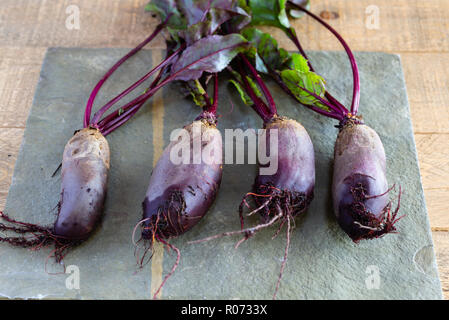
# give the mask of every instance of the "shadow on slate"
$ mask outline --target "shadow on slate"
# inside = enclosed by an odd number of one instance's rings
[[[296,220],[297,226],[292,235],[288,262],[278,295],[278,299],[438,299],[442,296],[418,166],[406,92],[399,56],[380,53],[357,53],[361,73],[362,97],[360,111],[367,123],[379,133],[387,152],[389,183],[401,183],[404,191],[401,213],[408,215],[397,224],[401,233],[356,245],[339,229],[331,209],[330,191],[333,147],[337,132],[334,121],[321,117],[297,105],[276,86],[270,83],[280,114],[297,119],[307,128],[315,147],[317,172],[315,198],[306,215]],[[69,274],[49,275],[44,270],[45,260],[51,249],[47,248],[33,252],[0,244],[0,296],[17,298],[150,299],[151,263],[142,270],[137,270],[131,236],[133,228],[141,216],[141,203],[145,194],[153,163],[151,101],[133,120],[108,137],[112,154],[108,196],[103,221],[98,230],[90,239],[70,252],[65,259],[65,265],[76,265],[80,271],[80,289],[67,290],[66,281]],[[104,73],[127,49],[52,48],[47,52],[16,165],[5,211],[14,217],[34,223],[52,225],[56,216],[55,207],[59,199],[60,176],[50,177],[60,162],[64,146],[75,130],[80,128],[85,104],[91,89]],[[181,262],[176,272],[164,287],[163,298],[192,299],[271,299],[285,247],[285,231],[271,241],[275,227],[259,233],[236,250],[232,248],[239,237],[224,238],[199,245],[186,245],[188,241],[239,228],[237,208],[243,195],[251,188],[256,170],[255,165],[225,165],[221,190],[213,207],[198,226],[172,242],[181,249]],[[352,89],[352,77],[346,57],[342,52],[311,52],[311,59],[328,81],[327,85],[335,95],[349,105]],[[232,128],[260,128],[261,122],[249,108],[242,105],[225,81],[221,81],[219,129]],[[171,130],[186,125],[200,112],[190,101],[181,97],[178,86],[173,85],[164,90],[164,146],[168,143]],[[151,67],[151,51],[143,51],[124,65],[104,86],[95,105],[100,106]],[[172,267],[175,255],[165,253],[163,266],[165,273]],[[377,269],[379,273],[378,289],[372,280]],[[61,267],[50,264],[49,271],[61,271]],[[247,220],[248,225],[258,223],[257,216]]]

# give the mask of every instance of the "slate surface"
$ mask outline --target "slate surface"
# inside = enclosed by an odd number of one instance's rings
[[[360,112],[368,124],[378,132],[385,146],[388,159],[388,175],[390,183],[400,183],[404,190],[401,212],[408,215],[397,225],[401,233],[356,245],[340,230],[332,212],[330,194],[333,147],[337,132],[332,119],[326,119],[298,106],[275,86],[271,86],[280,114],[297,119],[306,127],[314,143],[317,169],[315,199],[306,215],[298,219],[292,235],[289,257],[278,299],[440,299],[442,295],[420,178],[405,86],[399,56],[379,53],[357,53],[361,73],[362,95]],[[0,244],[0,296],[15,298],[55,298],[150,299],[151,268],[149,264],[140,271],[136,268],[131,235],[134,226],[141,216],[141,207],[153,163],[151,103],[123,128],[108,137],[112,154],[108,196],[103,223],[93,237],[66,255],[65,264],[78,266],[80,271],[80,290],[66,288],[67,274],[49,275],[44,270],[44,264],[51,248],[33,252]],[[75,130],[81,127],[84,106],[91,89],[109,66],[125,53],[127,49],[52,48],[47,52],[7,201],[6,212],[13,216],[30,222],[51,225],[56,215],[55,207],[59,199],[60,177],[50,178],[60,161],[64,146]],[[194,229],[172,242],[182,251],[181,262],[177,271],[164,287],[163,298],[197,299],[271,299],[284,251],[285,231],[271,241],[275,228],[259,233],[237,250],[232,249],[238,237],[223,239],[199,245],[186,245],[187,241],[239,228],[237,209],[242,195],[250,190],[255,174],[255,165],[225,165],[221,190],[216,202],[204,219]],[[315,66],[328,80],[328,86],[334,94],[349,105],[353,79],[344,53],[312,52],[311,58]],[[261,122],[252,111],[240,103],[231,89],[222,81],[219,110],[222,115],[218,128],[260,128]],[[181,98],[178,87],[174,86],[164,90],[164,144],[168,144],[170,131],[188,123],[199,113],[189,100]],[[124,88],[151,66],[151,51],[144,51],[127,64],[105,85],[96,103],[97,107]],[[170,270],[175,258],[173,254],[164,254],[164,272]],[[379,289],[370,287],[373,269],[379,271]],[[246,222],[253,225],[259,221],[254,217]],[[61,270],[50,263],[49,271]]]

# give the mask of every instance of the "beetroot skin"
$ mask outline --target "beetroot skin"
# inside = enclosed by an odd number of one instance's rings
[[[65,146],[62,163],[61,190],[61,199],[58,206],[58,218],[52,227],[46,227],[18,221],[1,212],[0,217],[12,225],[0,224],[0,231],[7,231],[14,232],[21,236],[9,237],[0,237],[0,242],[6,242],[19,247],[32,247],[36,249],[49,244],[54,243],[56,247],[53,254],[57,262],[61,261],[67,249],[83,240],[87,239],[101,219],[107,190],[107,182],[110,163],[110,152],[108,144],[104,136],[97,129],[85,128],[77,132]]]
[[[356,242],[362,239],[370,239],[379,237],[387,233],[395,231],[394,223],[398,220],[396,217],[399,207],[391,215],[391,203],[389,199],[389,192],[386,174],[386,160],[384,148],[380,139],[376,132],[366,125],[348,121],[340,130],[335,144],[334,159],[333,182],[332,188],[334,212],[342,229]]]
[[[147,239],[166,239],[178,236],[192,228],[205,215],[212,204],[218,192],[222,177],[222,135],[213,122],[202,118],[183,128],[189,132],[190,139],[189,144],[191,160],[189,164],[174,164],[170,158],[170,154],[175,145],[186,142],[171,142],[165,149],[153,170],[146,195],[143,204],[143,225],[142,238]],[[195,125],[200,126],[202,135],[201,152],[214,151],[209,153],[211,157],[207,163],[203,161],[199,164],[194,164],[192,158],[194,153],[193,146],[201,138],[200,134],[195,134],[193,129]]]
[[[59,214],[54,226],[54,235],[75,240],[85,239],[92,232],[102,216],[104,202],[106,197],[108,172],[110,165],[110,152],[108,143],[104,136],[96,129],[87,128],[79,131],[68,142],[64,150],[62,165],[61,186],[61,197]]]
[[[256,177],[253,189],[253,193],[248,194],[254,198],[258,206],[268,202],[260,212],[264,221],[274,217],[281,211],[285,216],[293,217],[305,211],[308,207],[313,198],[315,182],[315,164],[313,144],[307,132],[303,126],[294,120],[283,117],[275,117],[264,125],[267,132],[266,144],[267,144],[266,150],[270,151],[270,134],[271,130],[277,130],[278,138],[278,169],[274,175],[264,175],[260,174]],[[243,208],[241,205],[240,211],[241,213]]]

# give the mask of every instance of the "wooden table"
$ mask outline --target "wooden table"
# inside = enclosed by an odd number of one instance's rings
[[[406,81],[423,183],[444,294],[449,300],[449,71],[449,0],[312,0],[312,12],[321,13],[339,31],[355,51],[379,51],[401,54]],[[47,48],[56,46],[71,47],[133,47],[155,28],[158,21],[143,9],[148,0],[2,0],[0,7],[0,210],[4,206],[33,95],[38,81],[41,63]],[[307,17],[294,23],[295,27],[306,48],[313,50],[341,50],[337,41],[323,28]],[[66,28],[66,21],[74,11],[70,5],[79,7],[80,29]],[[266,29],[276,35],[283,47],[295,49],[278,30]],[[164,48],[164,40],[160,35],[150,46],[156,48]],[[371,23],[378,13],[378,26]]]

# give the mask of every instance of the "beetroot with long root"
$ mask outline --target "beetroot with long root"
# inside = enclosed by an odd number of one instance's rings
[[[87,128],[79,131],[71,138],[65,147],[63,155],[61,185],[61,199],[58,206],[58,215],[53,227],[44,227],[16,221],[2,212],[1,218],[13,225],[0,224],[0,231],[12,231],[22,236],[14,237],[1,237],[0,241],[9,243],[16,246],[24,247],[39,248],[54,242],[56,246],[54,253],[56,260],[61,261],[67,248],[81,241],[87,239],[101,218],[107,187],[107,181],[110,162],[110,153],[108,144],[104,136],[96,129]]]
[[[1,212],[0,217],[9,224],[0,224],[0,230],[14,232],[18,236],[6,237],[0,237],[0,242],[6,242],[12,245],[37,249],[54,243],[56,248],[52,253],[56,261],[60,262],[69,248],[82,241],[87,239],[101,220],[107,189],[108,174],[110,166],[110,152],[108,142],[99,130],[90,127],[77,131],[66,145],[63,153],[61,181],[61,193],[56,221],[52,227],[47,227],[18,221]]]
[[[178,140],[171,142],[164,150],[152,172],[143,205],[143,218],[135,227],[141,226],[141,240],[136,242],[144,241],[147,247],[139,261],[140,265],[143,265],[146,254],[152,252],[154,241],[161,242],[177,252],[177,259],[172,269],[155,293],[153,298],[156,298],[166,281],[174,272],[180,260],[180,250],[168,243],[169,239],[177,237],[194,227],[208,211],[215,199],[219,189],[222,177],[222,136],[216,126],[217,120],[216,112],[218,100],[218,79],[215,73],[214,101],[205,108],[197,119],[183,128],[184,134],[179,136]]]
[[[278,167],[275,173],[267,175],[260,173],[255,179],[252,192],[245,196],[240,206],[240,217],[248,196],[252,197],[259,206],[257,210],[265,221],[274,216],[281,210],[284,218],[293,218],[307,209],[313,197],[315,182],[315,164],[313,144],[305,128],[299,122],[278,115],[275,103],[268,89],[255,69],[242,53],[239,57],[244,65],[239,67],[243,85],[250,97],[255,98],[253,107],[263,119],[266,132],[266,140],[258,143],[266,143],[266,151],[271,152],[276,151]],[[253,77],[268,101],[268,106],[254,92],[254,85],[249,85],[243,66],[245,66]],[[272,141],[269,136],[274,132],[278,135],[274,145],[271,145]]]
[[[106,104],[96,115],[94,120],[90,122],[90,116],[94,100],[100,89],[104,83],[118,67],[135,54],[155,37],[164,27],[167,21],[163,21],[151,35],[117,62],[103,77],[94,88],[87,102],[84,120],[84,128],[77,131],[65,146],[61,167],[61,191],[57,217],[53,226],[43,226],[19,221],[3,212],[0,213],[0,218],[6,223],[0,223],[0,230],[14,235],[0,237],[0,242],[4,242],[20,247],[38,249],[54,243],[55,247],[49,257],[53,255],[57,263],[61,262],[68,249],[85,240],[92,234],[102,217],[104,203],[106,198],[108,174],[110,166],[110,152],[108,143],[105,137],[130,119],[151,95],[128,104],[128,111],[117,111],[101,119],[104,112],[153,74],[159,70],[159,74],[149,88],[150,92],[156,86],[165,68],[180,51],[175,52],[136,83]]]
[[[184,127],[190,138],[188,141],[178,141],[170,143],[164,151],[153,170],[146,195],[143,204],[143,219],[149,219],[144,222],[143,239],[151,239],[156,235],[160,238],[176,237],[189,230],[203,217],[214,200],[221,181],[222,171],[221,161],[222,157],[222,136],[212,119],[203,118]],[[178,144],[189,143],[190,153],[193,153],[193,144],[200,143],[202,153],[213,149],[209,164],[203,161],[199,164],[189,163],[174,164],[170,158],[173,148],[184,147]]]
[[[240,205],[239,210],[241,225],[241,230],[228,232],[190,242],[197,243],[208,241],[225,236],[238,235],[243,235],[242,239],[236,243],[235,248],[259,231],[278,223],[278,227],[273,237],[277,236],[285,225],[287,237],[283,260],[273,296],[275,300],[286,264],[290,243],[290,235],[294,218],[306,210],[313,198],[315,182],[315,166],[314,151],[311,139],[303,126],[295,120],[284,117],[278,116],[276,106],[271,94],[255,69],[244,55],[240,53],[239,57],[238,73],[232,70],[234,77],[234,85],[239,86],[241,90],[245,90],[253,102],[252,107],[264,122],[264,127],[266,134],[266,139],[259,140],[259,148],[263,147],[269,153],[276,156],[278,165],[276,172],[264,175],[260,169],[251,191],[245,195]],[[258,213],[261,217],[261,224],[245,229],[243,216],[245,207],[249,209],[248,216]],[[268,105],[260,97],[261,93],[256,91],[254,84],[250,84],[251,77],[255,80],[267,101]],[[254,207],[249,204],[250,198],[255,203]],[[259,169],[268,166],[259,164]],[[271,139],[271,135],[275,135],[278,139]]]
[[[152,250],[156,240],[177,252],[177,259],[172,269],[166,276],[154,296],[155,299],[169,277],[173,274],[180,260],[180,251],[168,241],[173,238],[177,237],[194,227],[207,212],[214,200],[220,185],[222,173],[222,141],[220,132],[217,128],[218,78],[217,73],[223,71],[238,53],[244,51],[248,45],[246,39],[236,32],[223,35],[222,25],[228,21],[240,29],[249,22],[248,15],[238,7],[239,3],[235,1],[213,1],[207,4],[202,1],[184,2],[173,2],[168,5],[163,1],[151,1],[148,9],[164,20],[173,14],[173,19],[169,20],[170,35],[167,39],[167,47],[181,48],[186,47],[184,51],[170,67],[169,75],[163,79],[153,88],[132,102],[134,104],[147,98],[171,81],[178,80],[188,87],[195,103],[204,109],[195,121],[184,127],[184,139],[173,141],[167,146],[153,170],[143,205],[143,218],[135,227],[132,238],[135,245],[138,265],[142,266],[150,259],[145,259]],[[211,74],[215,74],[214,79],[214,95],[212,101],[205,89]],[[141,227],[141,239],[135,242],[135,232]],[[174,160],[179,157],[173,154],[181,150],[183,161]],[[130,113],[134,108],[127,105],[123,109]],[[138,245],[140,241],[144,243],[143,248]],[[189,153],[187,158],[185,153]]]
[[[15,232],[18,236],[0,237],[0,242],[6,242],[15,246],[37,249],[54,243],[56,248],[52,253],[56,261],[60,262],[69,248],[88,238],[100,221],[102,216],[104,202],[106,197],[108,175],[110,164],[110,152],[108,142],[98,129],[86,128],[77,132],[69,141],[65,147],[62,161],[61,196],[58,206],[58,213],[56,221],[52,227],[47,227],[18,221],[1,212],[0,217],[9,224],[0,224],[0,231]]]

